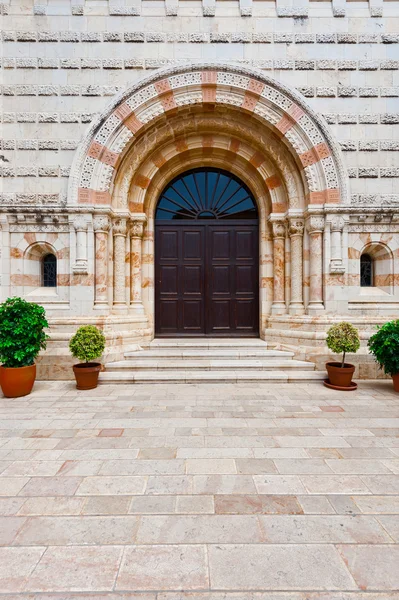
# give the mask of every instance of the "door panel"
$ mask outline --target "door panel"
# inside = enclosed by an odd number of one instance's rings
[[[155,271],[156,278],[155,295],[155,328],[158,335],[174,336],[183,335],[211,335],[242,336],[257,335],[259,330],[259,312],[258,227],[257,223],[244,221],[241,225],[238,221],[222,224],[214,219],[201,224],[184,221],[179,221],[178,225],[162,222],[156,224]]]

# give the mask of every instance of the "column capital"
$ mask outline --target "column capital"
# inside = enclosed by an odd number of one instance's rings
[[[286,224],[285,220],[277,220],[271,222],[272,228],[273,238],[276,239],[281,238],[285,238],[286,230]]]
[[[313,215],[308,218],[306,222],[306,226],[309,233],[310,234],[319,233],[323,232],[325,224],[325,217],[322,215]]]
[[[130,236],[133,238],[142,238],[144,232],[145,220],[141,219],[136,219],[132,218],[130,221]]]
[[[330,221],[331,225],[331,231],[342,232],[345,222],[344,218],[342,216],[338,215],[334,215]]]
[[[95,232],[105,232],[105,233],[109,231],[111,223],[109,217],[106,215],[95,215],[93,219],[93,228]]]
[[[126,218],[117,218],[113,223],[113,232],[114,236],[123,236],[125,237],[127,233],[127,222]]]
[[[83,217],[85,216],[78,216],[74,218],[73,223],[74,227],[76,231],[87,231],[88,225],[87,220]]]
[[[304,219],[296,217],[293,217],[289,219],[289,235],[292,237],[298,235],[302,236],[304,231]]]

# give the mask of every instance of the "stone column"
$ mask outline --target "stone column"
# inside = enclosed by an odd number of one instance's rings
[[[285,234],[286,230],[285,221],[272,221],[273,243],[273,295],[272,314],[285,314],[286,310],[285,299]]]
[[[344,221],[343,217],[339,216],[334,216],[331,221],[331,250],[330,273],[344,273],[345,269],[342,259],[342,233],[344,225]]]
[[[87,246],[87,220],[83,216],[79,216],[74,219],[73,223],[76,233],[76,258],[75,263],[72,270],[76,273],[88,273]]]
[[[94,301],[95,308],[102,308],[108,305],[108,232],[110,228],[110,222],[108,216],[104,215],[95,215],[93,221],[93,225],[95,236],[95,303]]]
[[[303,291],[303,241],[304,223],[303,219],[297,218],[290,218],[289,232],[291,243],[291,298],[289,308],[289,314],[296,315],[304,314]]]
[[[140,315],[144,315],[144,308],[142,302],[142,289],[141,285],[142,275],[142,241],[144,230],[144,219],[133,219],[131,222],[130,234],[131,240],[130,267],[130,279],[131,283],[130,298],[130,307],[135,314]]]
[[[316,215],[308,218],[306,225],[309,233],[309,267],[310,281],[308,314],[324,311],[323,298],[323,233],[325,221],[324,216],[320,215]]]
[[[119,218],[114,221],[113,226],[114,252],[114,300],[113,302],[114,308],[122,309],[127,308],[126,303],[125,272],[125,243],[127,232],[126,218]]]

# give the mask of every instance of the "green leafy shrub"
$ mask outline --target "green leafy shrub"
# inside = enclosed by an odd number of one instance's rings
[[[41,349],[46,349],[46,343],[49,336],[43,330],[48,327],[44,308],[37,304],[28,302],[19,297],[7,298],[4,303],[0,305],[0,362],[7,368],[15,368],[33,365],[34,361]]]
[[[101,356],[105,347],[105,338],[103,334],[99,329],[92,325],[86,325],[80,327],[76,333],[71,339],[69,344],[69,348],[73,356],[83,362],[89,362]]]
[[[341,322],[341,323],[331,326],[327,332],[327,337],[326,342],[329,349],[333,352],[337,354],[343,353],[343,357],[341,366],[343,369],[345,362],[345,356],[347,352],[356,353],[360,346],[360,342],[358,330],[351,324],[347,322]]]
[[[399,373],[399,320],[393,320],[377,328],[378,330],[374,335],[370,337],[368,344],[369,350],[385,373],[391,376]]]

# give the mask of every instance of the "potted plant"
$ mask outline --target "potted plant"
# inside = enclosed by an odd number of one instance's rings
[[[48,336],[43,330],[48,327],[44,308],[37,304],[28,302],[17,296],[6,300],[0,307],[0,363],[0,383],[4,396],[13,398],[27,395],[31,392],[36,378],[36,366],[34,361],[41,349],[45,349]]]
[[[352,382],[352,377],[355,370],[355,366],[351,364],[345,363],[345,356],[347,352],[356,353],[360,346],[360,342],[358,330],[351,324],[346,322],[341,323],[331,326],[327,332],[327,337],[326,342],[329,349],[333,352],[337,354],[343,353],[342,362],[330,362],[326,363],[326,367],[328,375],[327,387],[331,387],[335,389],[356,389],[357,385]]]
[[[92,325],[86,325],[80,327],[76,333],[71,339],[69,344],[69,348],[73,356],[81,361],[86,361],[75,365],[73,367],[77,385],[77,389],[84,390],[93,389],[97,387],[99,373],[101,369],[101,363],[91,361],[101,356],[105,347],[105,338],[102,332],[96,327]]]
[[[369,338],[368,345],[371,354],[374,356],[380,367],[384,369],[384,372],[392,377],[393,381],[394,390],[399,393],[399,320],[393,320],[377,328],[377,332]]]

